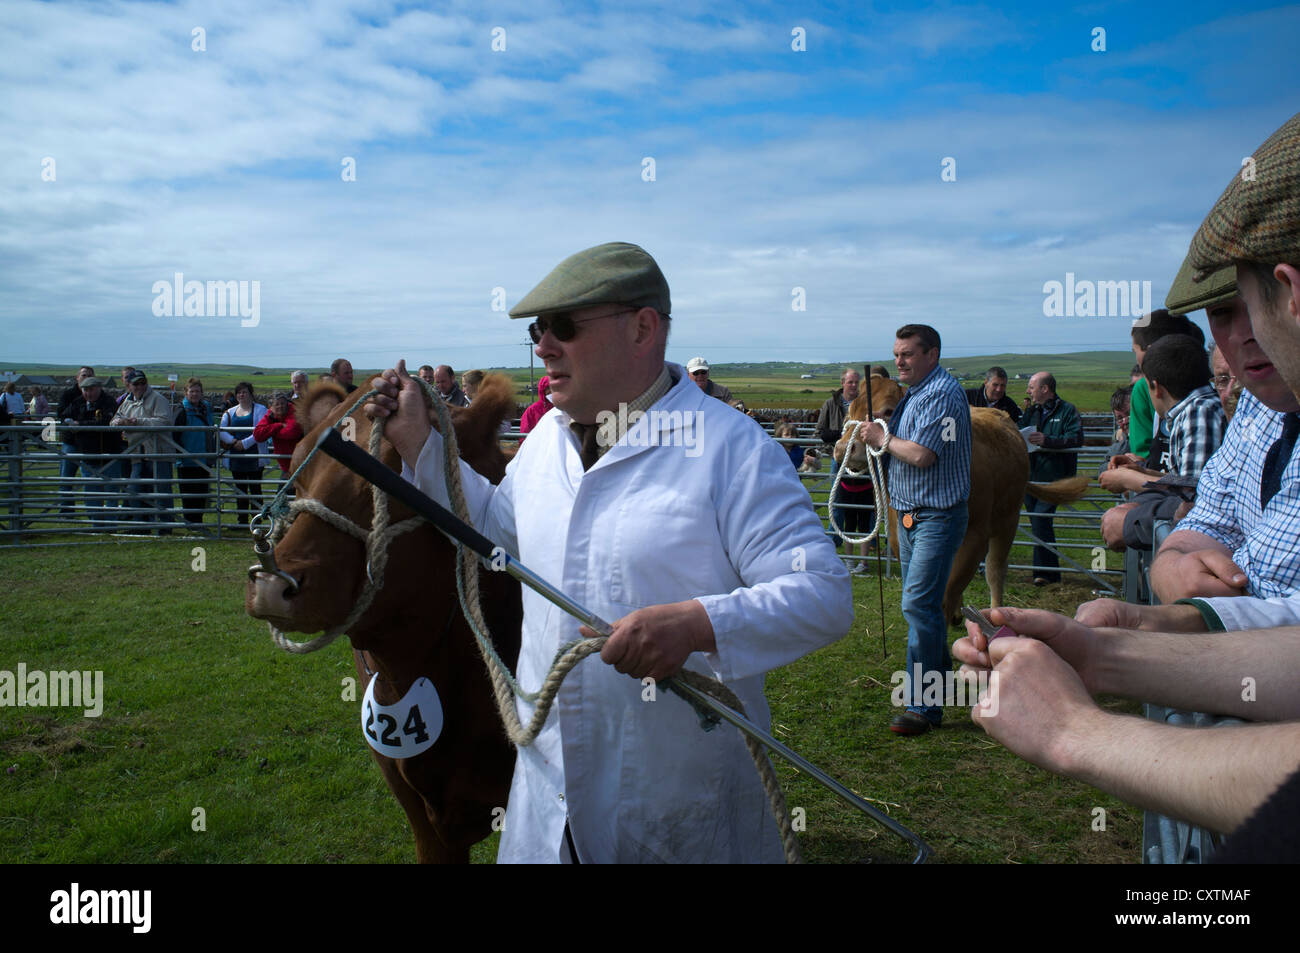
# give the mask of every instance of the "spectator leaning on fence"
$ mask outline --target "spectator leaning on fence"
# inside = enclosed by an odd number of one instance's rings
[[[105,392],[100,379],[92,375],[82,378],[80,384],[80,395],[69,404],[65,421],[70,426],[75,453],[96,456],[80,460],[79,465],[83,477],[101,482],[86,485],[84,506],[97,529],[107,525],[99,518],[104,510],[117,504],[115,482],[121,473],[121,461],[118,456],[123,446],[120,434],[107,430],[78,430],[78,426],[109,428],[117,409],[113,399]]]
[[[27,412],[30,417],[37,419],[43,418],[50,413],[50,405],[48,400],[37,386],[32,386],[29,390],[30,403],[27,408]]]
[[[1242,388],[1218,346],[1212,343],[1210,347],[1210,355],[1212,375],[1212,383],[1221,401],[1226,418],[1230,421],[1235,410]]]
[[[256,425],[254,431],[254,439],[261,443],[270,441],[283,476],[287,478],[294,449],[304,435],[302,427],[295,418],[294,407],[288,396],[282,393],[277,393],[272,396],[268,411]]]
[[[236,405],[222,413],[220,439],[227,450],[227,461],[237,493],[237,521],[244,526],[262,506],[261,487],[262,471],[266,460],[260,455],[267,452],[267,445],[258,443],[252,432],[269,410],[263,405],[256,402],[251,384],[242,381],[235,388]]]
[[[1149,460],[1154,452],[1159,460],[1167,448],[1158,426],[1158,421],[1145,380],[1139,377],[1134,384],[1131,400],[1130,440],[1131,452]],[[1131,332],[1131,346],[1140,366],[1146,351],[1155,341],[1169,334],[1184,334],[1195,338],[1199,344],[1204,345],[1204,333],[1184,315],[1177,315],[1160,308],[1135,322]],[[1152,445],[1153,436],[1157,438],[1156,443]]]
[[[478,389],[486,375],[484,371],[477,369],[473,369],[463,373],[461,379],[461,385],[467,401],[467,406],[472,402]]]
[[[448,365],[440,365],[434,369],[433,382],[435,391],[442,400],[450,406],[461,407],[468,407],[469,400],[456,382],[456,376],[453,368]]]
[[[77,453],[75,440],[71,432],[65,429],[61,433],[61,458],[60,463],[61,495],[60,512],[62,516],[71,514],[73,506],[72,496],[76,486],[71,481],[78,474],[79,464],[72,456]],[[55,413],[59,421],[66,425],[72,423],[71,405],[82,397],[81,382],[96,375],[93,367],[82,366],[72,384],[60,396]]]
[[[736,399],[727,387],[711,379],[710,374],[710,366],[704,357],[694,357],[687,362],[686,368],[695,384],[706,394],[716,398],[731,405]]]
[[[342,386],[349,395],[358,387],[353,383],[353,367],[347,359],[337,358],[331,363],[330,374],[333,380]]]
[[[116,402],[119,406],[130,395],[130,389],[129,380],[136,372],[136,368],[129,366],[124,366],[121,371],[120,377],[122,388],[122,392],[116,397]]]
[[[1144,356],[1144,375],[1157,413],[1166,422],[1169,435],[1167,472],[1185,480],[1196,480],[1222,441],[1227,422],[1221,402],[1210,384],[1209,364],[1203,348],[1193,339],[1184,335],[1169,335],[1153,343]],[[1132,480],[1137,495],[1132,501],[1119,504],[1104,514],[1101,526],[1103,538],[1112,549],[1121,550],[1127,546],[1147,550],[1153,545],[1154,523],[1161,520],[1177,520],[1194,494],[1179,492],[1175,486],[1167,489],[1145,488],[1146,483],[1160,479],[1160,473],[1140,467],[1140,461],[1130,455],[1113,459],[1111,465]]]
[[[840,389],[832,392],[831,396],[825,401],[819,413],[816,424],[817,437],[825,444],[834,444],[840,439],[849,404],[858,396],[861,379],[859,372],[847,367],[842,373]]]
[[[174,425],[178,427],[202,427],[207,429],[177,431],[172,439],[192,456],[183,457],[178,461],[177,474],[178,490],[182,500],[183,516],[186,522],[195,525],[202,524],[207,503],[211,475],[217,466],[213,410],[206,401],[201,380],[192,377],[187,382],[185,395],[174,419]]]
[[[17,393],[16,385],[11,381],[5,385],[3,392],[0,397],[11,416],[17,418],[24,415],[26,407],[21,395]]]
[[[1098,473],[1099,478],[1107,471],[1111,459],[1129,452],[1129,430],[1131,386],[1117,388],[1111,395],[1110,406],[1115,426],[1112,444],[1107,448],[1106,457]]]
[[[1022,412],[1013,399],[1006,396],[1008,378],[1007,373],[1002,367],[995,366],[988,368],[984,385],[965,390],[968,402],[973,407],[990,407],[1004,411],[1010,416],[1013,422],[1019,423]]]
[[[1055,377],[1046,371],[1035,373],[1029,380],[1027,391],[1031,404],[1020,421],[1022,426],[1036,429],[1025,438],[1033,447],[1055,451],[1081,447],[1083,443],[1082,423],[1076,408],[1057,395]],[[1060,582],[1058,557],[1055,551],[1054,515],[1056,506],[1026,494],[1025,507],[1032,514],[1041,514],[1030,517],[1031,530],[1041,543],[1033,548],[1034,585]],[[1030,464],[1030,480],[1036,482],[1051,482],[1075,475],[1077,471],[1077,453],[1033,452]]]
[[[119,406],[110,425],[125,427],[126,458],[129,462],[128,502],[134,512],[129,517],[143,522],[170,521],[173,464],[171,459],[157,459],[156,455],[171,453],[175,448],[159,432],[173,422],[168,400],[148,386],[147,375],[136,370],[128,380],[129,392]],[[168,527],[159,531],[165,535],[171,532]]]

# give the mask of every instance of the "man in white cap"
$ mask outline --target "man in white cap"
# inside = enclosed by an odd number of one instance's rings
[[[687,371],[695,383],[703,392],[728,404],[732,404],[736,400],[728,388],[710,379],[710,366],[704,357],[698,356],[689,360],[686,366]]]

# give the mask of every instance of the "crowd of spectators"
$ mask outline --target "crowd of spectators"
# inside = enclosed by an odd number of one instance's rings
[[[59,445],[58,514],[67,518],[75,515],[78,495],[93,528],[169,535],[174,526],[201,527],[213,500],[212,487],[225,470],[235,497],[237,521],[243,526],[261,508],[263,476],[268,467],[277,467],[282,480],[288,477],[294,450],[305,434],[295,411],[312,386],[306,370],[293,371],[287,391],[275,391],[262,401],[248,380],[210,401],[199,378],[189,378],[178,394],[151,387],[147,373],[129,365],[120,370],[121,391],[115,394],[91,366],[83,366],[53,404],[37,385],[29,388],[26,402],[12,381],[0,390],[0,426],[19,421],[56,421]],[[467,407],[485,375],[480,369],[465,372],[458,387],[451,367],[426,365],[421,373],[449,405]],[[318,377],[351,392],[357,390],[351,361],[339,357]]]

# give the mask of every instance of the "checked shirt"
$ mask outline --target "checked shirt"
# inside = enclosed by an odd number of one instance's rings
[[[1227,423],[1221,402],[1211,386],[1207,384],[1192,391],[1170,409],[1168,414],[1170,470],[1182,476],[1197,476],[1202,472],[1212,456],[1222,443]]]
[[[954,378],[941,366],[936,366],[923,380],[910,387],[891,418],[891,431],[895,437],[917,443],[936,453],[936,462],[930,468],[918,468],[890,456],[888,464],[889,489],[893,507],[901,512],[923,507],[948,509],[967,500],[970,494],[970,467],[972,434],[969,408],[965,392]]]
[[[1283,414],[1269,410],[1248,392],[1243,392],[1222,444],[1206,465],[1198,481],[1196,505],[1176,529],[1196,531],[1225,545],[1248,578],[1248,594],[1262,598],[1286,596],[1300,589],[1300,453],[1293,454],[1283,474],[1280,490],[1262,511],[1260,505],[1260,486],[1265,459],[1271,446],[1282,434]]]

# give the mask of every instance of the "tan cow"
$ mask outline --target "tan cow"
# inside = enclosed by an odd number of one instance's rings
[[[486,671],[456,597],[453,546],[430,525],[393,538],[383,588],[350,633],[360,684],[369,684],[369,671],[376,672],[375,699],[381,706],[397,704],[419,677],[427,677],[437,690],[444,717],[443,729],[431,748],[398,761],[371,750],[389,786],[408,815],[419,862],[467,863],[469,847],[489,834],[494,820],[504,814],[515,754],[501,726]],[[344,622],[366,581],[367,563],[362,542],[304,511],[273,550],[278,566],[300,583],[298,594],[290,594],[282,580],[264,575],[248,583],[246,611],[287,631],[312,633],[332,628]],[[464,460],[495,483],[504,477],[505,460],[497,441],[497,425],[515,408],[509,380],[495,374],[484,381],[471,407],[450,409]],[[324,454],[317,454],[297,481],[297,496],[314,498],[363,527],[371,526],[372,497],[369,484]],[[505,573],[481,573],[483,609],[503,660],[513,669],[518,655],[522,609],[518,583]],[[331,425],[364,395],[351,399],[334,383],[319,383],[301,402],[296,413],[308,433],[295,450],[293,468],[300,464],[325,426]],[[370,420],[358,411],[354,440],[368,447]],[[381,458],[393,471],[401,470],[397,453],[384,441]],[[390,499],[391,523],[410,518],[411,512]]]
[[[966,534],[956,554],[945,591],[944,613],[951,626],[959,625],[963,594],[983,558],[992,606],[1002,606],[1008,555],[1015,537],[1026,492],[1038,499],[1057,504],[1077,500],[1085,494],[1089,481],[1083,474],[1046,484],[1030,483],[1028,454],[1023,437],[1006,413],[990,408],[971,408],[972,436],[971,492],[968,504],[969,521]],[[876,416],[888,420],[904,394],[901,387],[892,380],[873,376],[870,380],[873,410]],[[866,455],[863,442],[854,434],[851,444],[846,430],[834,449],[837,465],[848,449],[850,468],[865,469]],[[864,392],[850,404],[847,420],[866,420],[868,401]],[[897,513],[889,508],[891,551],[898,555]]]

